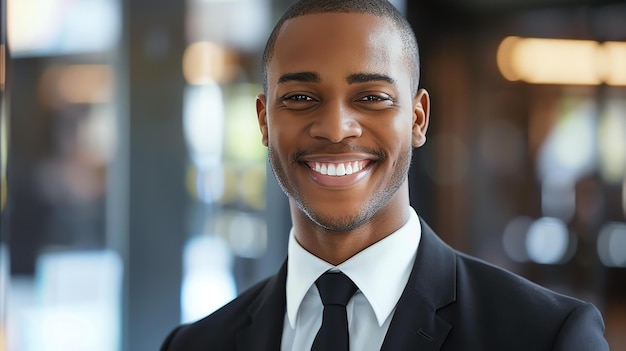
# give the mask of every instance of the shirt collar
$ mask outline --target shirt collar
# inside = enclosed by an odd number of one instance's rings
[[[312,286],[319,276],[330,269],[340,270],[352,280],[367,299],[376,315],[379,326],[383,324],[393,310],[405,287],[411,271],[421,236],[421,226],[417,215],[411,207],[409,219],[400,229],[337,266],[332,265],[306,251],[295,239],[293,227],[290,232],[288,248],[288,264],[286,288],[287,308],[287,314],[290,325],[294,329],[298,311],[306,293]]]

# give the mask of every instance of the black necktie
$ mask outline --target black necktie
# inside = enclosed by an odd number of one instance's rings
[[[342,273],[334,273],[326,272],[316,282],[324,308],[323,313],[322,325],[316,336],[311,351],[349,351],[348,324],[346,310],[346,306],[348,302],[357,289],[356,285],[347,276]]]

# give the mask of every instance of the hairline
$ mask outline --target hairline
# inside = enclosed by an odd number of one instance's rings
[[[396,13],[390,12],[374,13],[373,11],[361,10],[355,8],[337,9],[325,9],[321,8],[303,9],[298,9],[298,2],[287,10],[278,21],[272,31],[267,41],[263,54],[262,62],[263,90],[267,95],[268,81],[268,67],[274,55],[274,50],[278,36],[285,23],[290,20],[307,15],[337,13],[370,15],[376,17],[381,18],[391,23],[400,36],[403,46],[402,52],[408,68],[411,74],[411,88],[413,95],[417,94],[419,82],[420,70],[419,63],[420,63],[417,43],[414,32],[405,17],[395,10]]]

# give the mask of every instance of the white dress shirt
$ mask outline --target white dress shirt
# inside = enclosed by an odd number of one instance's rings
[[[407,283],[415,259],[415,255],[421,238],[421,226],[417,215],[411,207],[409,219],[400,229],[337,266],[332,265],[306,251],[295,239],[293,227],[291,230],[288,247],[286,294],[286,313],[284,321],[281,351],[297,351],[310,350],[314,339],[321,325],[322,320],[323,306],[315,282],[320,275],[329,270],[341,271],[349,277],[359,289],[346,306],[349,330],[350,349],[359,351],[380,350],[391,321],[397,303]]]

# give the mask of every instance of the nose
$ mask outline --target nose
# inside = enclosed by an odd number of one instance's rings
[[[345,139],[348,138],[361,136],[362,132],[361,126],[358,120],[358,114],[340,102],[326,103],[326,108],[320,109],[311,126],[309,132],[312,137],[326,139],[334,143],[339,143]]]

